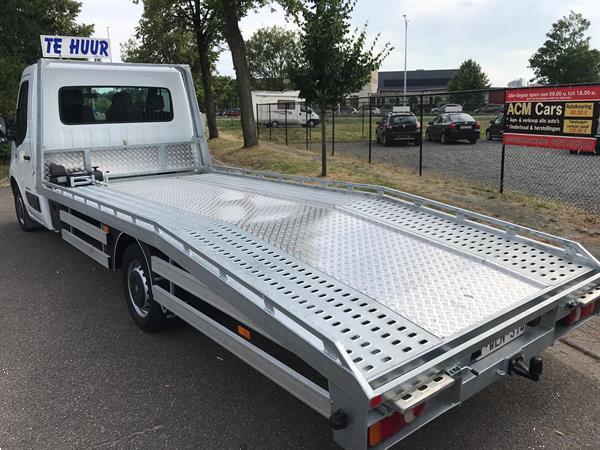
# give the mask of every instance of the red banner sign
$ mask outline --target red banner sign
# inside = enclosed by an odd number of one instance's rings
[[[598,127],[600,104],[600,86],[576,86],[574,87],[535,87],[523,89],[506,90],[506,98],[503,140],[504,144],[559,149],[582,152],[597,152]]]

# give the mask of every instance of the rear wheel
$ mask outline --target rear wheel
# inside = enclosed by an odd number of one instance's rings
[[[272,121],[271,123],[271,127],[274,128],[278,128],[279,126],[279,122],[277,121]]]
[[[486,130],[486,138],[489,142],[490,140],[491,142],[492,138],[490,130]]]
[[[446,133],[442,133],[440,136],[440,142],[445,145],[450,143],[450,141],[446,135]]]
[[[432,141],[429,131],[427,131],[425,132],[426,140],[427,141]]]
[[[18,224],[21,229],[26,232],[32,231],[38,227],[37,223],[30,217],[27,211],[24,201],[20,192],[17,187],[14,193],[15,211]]]
[[[309,128],[313,128],[315,125],[315,121],[311,119],[312,120],[308,120],[307,125]]]
[[[475,144],[477,141],[477,139],[475,138],[471,138],[470,140],[469,138],[469,143],[471,144]]]
[[[136,243],[129,246],[125,251],[123,255],[122,265],[123,287],[127,306],[132,318],[137,326],[141,329],[147,332],[154,332],[159,331],[169,326],[173,321],[162,308],[161,305],[153,300],[152,287],[152,278],[146,256],[140,245]]]

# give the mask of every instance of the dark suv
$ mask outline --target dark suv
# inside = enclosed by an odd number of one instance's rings
[[[473,145],[480,136],[480,123],[467,113],[447,113],[440,115],[427,125],[429,125],[426,131],[426,138],[429,142],[434,140],[439,141],[443,144],[447,144],[459,140],[467,140]]]
[[[411,142],[415,145],[420,145],[421,139],[421,133],[420,124],[414,114],[407,112],[405,113],[388,113],[377,123],[376,134],[376,139],[378,143],[388,146],[397,141]]]

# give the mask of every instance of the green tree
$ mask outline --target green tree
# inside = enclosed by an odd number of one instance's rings
[[[590,21],[586,19],[580,14],[571,11],[569,15],[562,18],[552,25],[552,29],[546,34],[547,39],[544,43],[529,60],[530,66],[536,76],[530,81],[536,81],[542,83],[554,84],[588,82],[600,81],[600,51],[590,47],[590,37],[585,35],[590,26]]]
[[[218,4],[217,9],[218,15],[222,21],[222,30],[230,50],[234,67],[236,74],[236,81],[238,92],[241,115],[240,119],[242,129],[244,148],[251,147],[258,144],[256,129],[256,125],[252,103],[251,90],[251,79],[250,72],[248,67],[246,45],[239,26],[239,21],[247,14],[250,9],[264,6],[268,0],[222,0]]]
[[[327,176],[326,133],[324,117],[326,108],[337,103],[351,93],[360,90],[370,78],[372,72],[378,68],[391,49],[389,43],[384,44],[381,51],[374,51],[379,34],[368,48],[367,46],[366,25],[359,31],[350,29],[350,17],[355,5],[356,0],[303,0],[296,3],[296,19],[301,28],[300,43],[300,57],[297,63],[292,66],[290,71],[292,82],[300,90],[300,94],[307,102],[317,104],[323,116],[321,131],[322,168],[321,175]]]
[[[289,68],[298,57],[299,45],[296,33],[277,26],[258,29],[246,43],[249,70],[254,89],[273,90],[285,90],[291,88],[289,77]]]
[[[464,93],[460,91],[482,90],[490,87],[489,79],[482,69],[480,65],[470,58],[462,63],[450,81],[447,86],[449,91],[458,91],[458,93],[450,95],[450,101],[461,104],[464,110],[471,110],[481,105],[484,100],[484,92],[476,92]]]
[[[215,103],[217,110],[221,110],[221,111],[239,107],[239,99],[237,93],[237,89],[236,80],[229,76],[217,75],[213,77],[213,90],[215,98]]]
[[[88,36],[93,32],[93,25],[77,24],[76,19],[81,9],[81,2],[70,0],[3,0],[0,18],[0,116],[14,117],[18,87],[22,70],[27,66],[34,63],[41,55],[40,35],[65,35]]]
[[[218,136],[216,114],[211,85],[214,66],[218,53],[218,44],[221,39],[220,24],[214,6],[215,1],[187,0],[144,0],[144,11],[137,28],[135,39],[130,39],[122,48],[124,53],[123,60],[130,62],[145,62],[179,64],[189,64],[194,71],[200,70],[202,86],[200,97],[206,113],[210,139]]]

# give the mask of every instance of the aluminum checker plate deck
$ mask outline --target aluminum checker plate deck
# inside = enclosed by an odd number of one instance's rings
[[[95,186],[78,189],[81,193],[126,207],[186,234],[210,257],[225,259],[233,271],[241,269],[253,283],[279,295],[281,301],[312,326],[342,342],[350,357],[367,380],[373,379],[437,345],[446,337],[452,336],[520,303],[550,286],[564,282],[592,269],[585,265],[568,261],[552,252],[468,225],[412,208],[385,197],[333,190],[325,190],[215,173],[114,182],[110,187]]]

